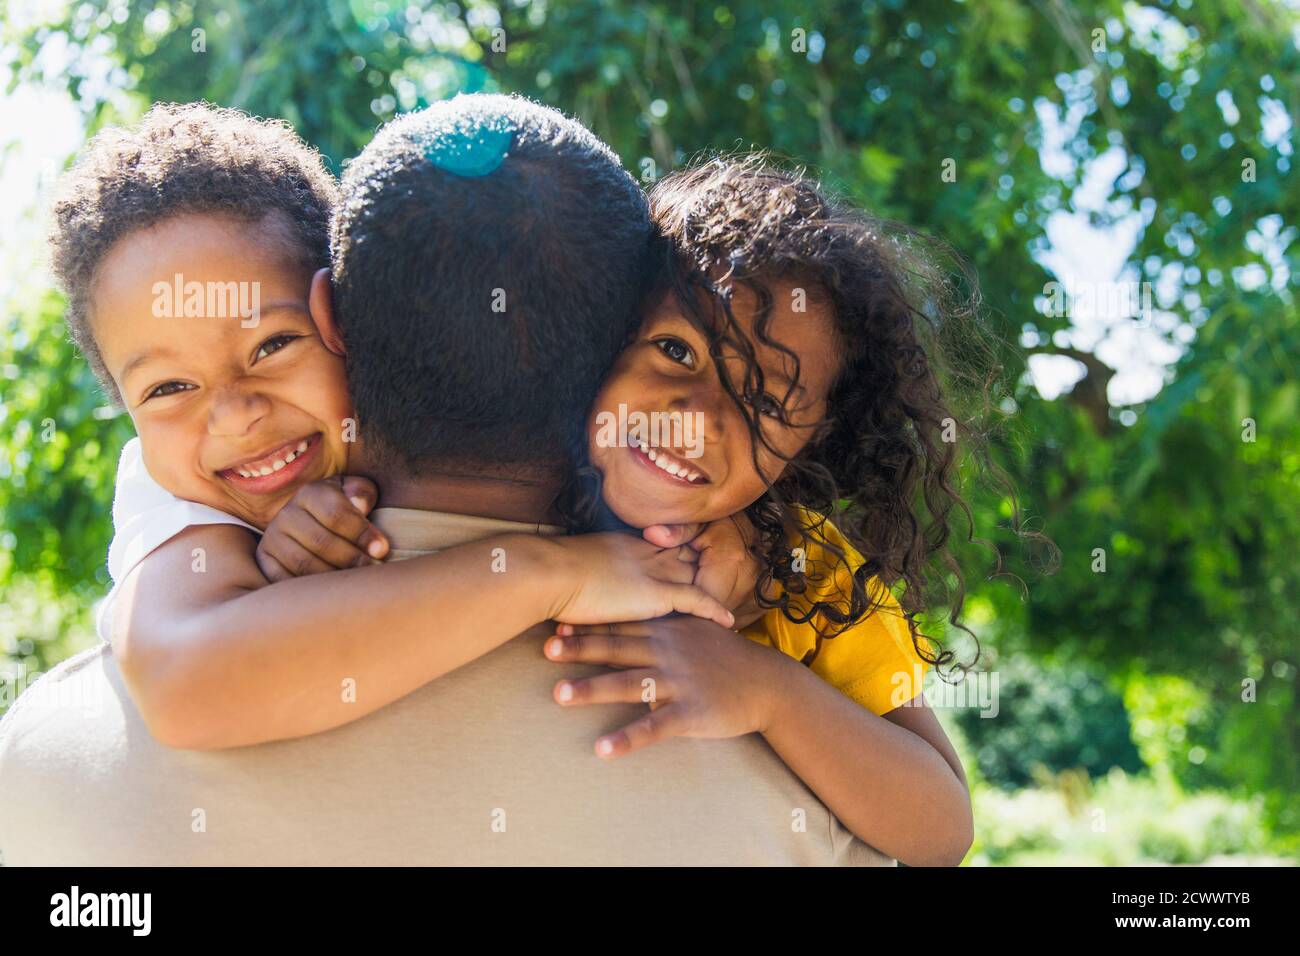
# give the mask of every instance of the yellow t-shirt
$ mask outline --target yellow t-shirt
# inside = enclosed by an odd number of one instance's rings
[[[878,578],[868,583],[882,602],[879,608],[832,638],[824,640],[810,668],[819,677],[879,716],[915,698],[921,690],[924,673],[932,666],[916,653],[906,618],[895,598]],[[831,602],[846,610],[852,575],[850,569],[824,548],[818,538],[797,536],[789,544],[804,549],[808,586],[804,594],[793,597],[803,611],[819,600]],[[746,638],[777,649],[797,660],[802,660],[817,647],[816,617],[802,625],[792,622],[776,607],[741,632]],[[860,567],[865,561],[829,521],[823,521],[819,530],[821,537],[842,550],[852,568]],[[933,657],[934,647],[922,637],[919,642]]]

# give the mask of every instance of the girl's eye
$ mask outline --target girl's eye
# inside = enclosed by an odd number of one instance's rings
[[[153,389],[145,396],[145,401],[157,397],[162,397],[193,389],[195,386],[186,383],[175,381],[171,381],[160,384]]]
[[[785,420],[784,408],[780,402],[768,393],[763,393],[755,403],[751,397],[745,400],[751,404],[756,405],[760,414],[784,422]]]
[[[694,366],[694,356],[690,347],[680,340],[673,338],[665,338],[655,342],[656,346],[670,359],[689,368]]]
[[[272,337],[265,341],[260,347],[255,356],[255,360],[264,358],[273,353],[282,349],[292,341],[300,337],[299,335],[281,334]]]

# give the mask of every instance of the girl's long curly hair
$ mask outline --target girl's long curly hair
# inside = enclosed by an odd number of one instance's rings
[[[651,214],[665,243],[664,265],[649,301],[671,292],[682,312],[707,338],[723,386],[749,424],[756,470],[760,446],[786,460],[784,471],[746,512],[758,535],[753,549],[762,567],[756,598],[797,623],[814,622],[818,646],[881,608],[887,596],[872,579],[896,591],[918,654],[941,671],[968,671],[979,657],[979,641],[969,664],[919,631],[918,615],[946,605],[949,624],[975,637],[960,621],[965,595],[964,576],[948,545],[959,518],[965,526],[965,539],[989,547],[1000,570],[998,549],[975,537],[973,514],[958,489],[959,449],[972,454],[1011,504],[1013,529],[1027,538],[1014,488],[989,457],[985,421],[993,417],[995,394],[1002,380],[997,341],[980,322],[978,286],[970,266],[946,244],[898,223],[881,220],[830,196],[801,170],[786,170],[762,153],[714,158],[664,177],[650,191]],[[779,282],[830,309],[843,364],[830,393],[826,418],[794,458],[782,457],[764,438],[758,405],[745,397],[764,394],[764,376],[751,342],[732,312],[733,290],[743,285],[758,299],[753,325],[756,340],[791,357],[798,378],[798,356],[769,337],[774,285]],[[851,592],[832,602],[803,599],[818,572],[795,560],[791,538],[814,542],[852,571]],[[829,519],[864,560],[858,566],[826,538],[821,524]],[[743,379],[735,381],[723,354],[742,357]]]

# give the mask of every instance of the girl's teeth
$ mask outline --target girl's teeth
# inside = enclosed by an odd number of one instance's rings
[[[308,446],[308,440],[304,440],[299,443],[296,449],[296,454],[300,454],[306,451]]]
[[[665,455],[661,457],[655,450],[644,444],[640,444],[636,446],[658,467],[671,475],[693,483],[699,481],[701,476],[687,467],[672,461]]]

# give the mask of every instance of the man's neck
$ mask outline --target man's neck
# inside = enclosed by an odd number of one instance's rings
[[[501,477],[462,473],[453,467],[439,470],[428,468],[417,477],[378,469],[364,469],[359,472],[373,479],[379,488],[378,507],[395,507],[501,519],[529,523],[556,524],[560,521],[552,506],[562,486],[563,474],[558,465],[524,477]]]

